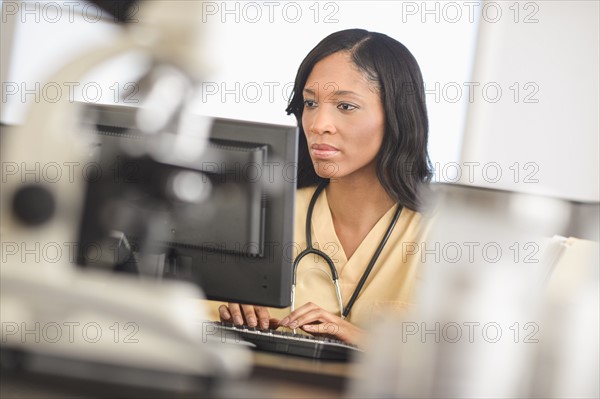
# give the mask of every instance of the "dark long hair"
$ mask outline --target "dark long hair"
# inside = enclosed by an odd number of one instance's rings
[[[354,64],[378,89],[385,113],[385,131],[382,145],[377,155],[377,176],[387,193],[404,207],[417,211],[421,204],[420,193],[423,185],[430,182],[432,174],[431,163],[427,152],[428,130],[428,122],[423,81],[419,66],[413,56],[406,47],[399,42],[383,34],[359,29],[350,29],[333,33],[321,41],[304,59],[298,70],[293,90],[286,112],[295,115],[300,131],[299,143],[298,188],[314,185],[324,180],[316,174],[310,156],[302,123],[302,115],[304,106],[303,91],[307,80],[315,64],[329,55],[342,51],[348,52]]]

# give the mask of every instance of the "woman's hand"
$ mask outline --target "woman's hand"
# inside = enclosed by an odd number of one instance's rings
[[[230,303],[227,305],[221,305],[218,310],[221,321],[225,321],[232,322],[236,325],[240,325],[245,324],[251,327],[257,327],[261,329],[267,329],[270,327],[274,328],[278,325],[279,321],[278,319],[271,319],[268,311],[266,307],[250,305],[242,305],[235,303]]]
[[[364,343],[365,337],[365,331],[338,316],[326,311],[312,302],[309,302],[294,311],[280,321],[278,325],[293,328],[300,328],[309,333],[314,335],[331,337],[348,343],[360,346]]]

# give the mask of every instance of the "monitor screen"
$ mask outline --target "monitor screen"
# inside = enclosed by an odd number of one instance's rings
[[[151,148],[163,145],[164,138],[144,134],[135,127],[136,108],[104,105],[86,106],[87,129],[91,133],[97,172],[86,179],[87,191],[79,238],[77,262],[84,267],[93,267],[137,273],[144,277],[184,279],[198,284],[209,299],[282,307],[290,306],[291,266],[295,250],[293,242],[293,219],[296,182],[296,161],[298,132],[296,127],[215,118],[208,126],[209,139],[200,155],[194,159],[182,160],[172,156],[154,157]]]

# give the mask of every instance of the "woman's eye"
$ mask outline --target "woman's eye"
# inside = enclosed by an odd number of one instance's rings
[[[310,108],[312,108],[316,106],[316,102],[312,100],[305,100],[304,102],[304,106]]]
[[[340,109],[344,111],[349,111],[353,110],[357,108],[356,106],[348,103],[341,103],[338,105],[338,109]]]

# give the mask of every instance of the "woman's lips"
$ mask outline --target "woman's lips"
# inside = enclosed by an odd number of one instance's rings
[[[323,159],[331,158],[339,153],[339,149],[330,145],[326,144],[313,144],[311,147],[311,151],[314,157],[318,158]]]

